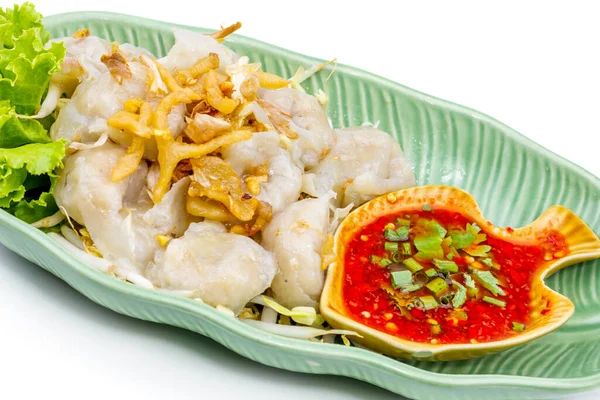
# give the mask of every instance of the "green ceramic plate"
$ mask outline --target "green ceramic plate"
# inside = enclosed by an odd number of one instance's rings
[[[293,340],[266,334],[194,301],[139,288],[104,275],[77,261],[45,235],[4,212],[0,212],[0,241],[9,248],[53,273],[92,300],[117,312],[141,319],[182,327],[210,337],[243,356],[271,366],[307,373],[343,375],[369,382],[410,398],[423,399],[464,399],[551,398],[600,386],[600,261],[585,263],[562,271],[547,280],[551,287],[572,299],[576,306],[575,316],[560,330],[529,344],[495,355],[469,361],[436,363],[398,361],[362,349]],[[521,226],[530,222],[552,204],[562,204],[572,209],[600,235],[600,179],[537,145],[501,123],[483,114],[415,91],[398,84],[350,67],[339,66],[329,83],[330,102],[329,114],[335,126],[346,126],[367,121],[381,121],[380,127],[397,138],[414,165],[418,184],[435,183],[458,186],[473,194],[488,219],[498,226]],[[44,22],[54,37],[70,35],[79,28],[89,27],[93,35],[146,47],[161,57],[173,43],[172,24],[107,13],[74,13],[49,17]],[[261,62],[267,71],[289,77],[299,65],[310,66],[318,60],[240,36],[234,36],[227,42],[235,50]],[[325,73],[306,83],[309,91],[324,86]]]

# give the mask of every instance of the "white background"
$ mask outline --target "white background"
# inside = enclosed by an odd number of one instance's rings
[[[295,2],[271,1],[143,1],[85,1],[34,0],[43,15],[81,10],[114,11],[185,24],[216,28],[239,20],[244,23],[242,34],[308,54],[363,68],[411,87],[488,113],[543,145],[600,176],[599,144],[600,73],[598,12],[590,5],[568,1],[560,5],[525,2],[425,2],[395,3],[371,0],[357,4],[306,0]],[[375,387],[343,378],[301,375],[273,369],[248,361],[204,337],[179,329],[147,323],[120,316],[90,302],[56,278],[0,246],[0,399],[48,398],[77,399],[213,399],[222,398],[265,399],[364,399],[389,399],[398,397]],[[600,399],[600,391],[574,399]],[[0,1],[3,8],[13,2]]]

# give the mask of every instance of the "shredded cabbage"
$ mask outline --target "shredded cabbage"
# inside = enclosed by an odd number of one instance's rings
[[[310,307],[295,307],[291,310],[284,307],[279,304],[273,299],[264,295],[256,297],[249,302],[259,304],[272,309],[279,314],[287,316],[293,319],[297,323],[304,325],[322,325],[324,319],[318,314],[314,308]]]
[[[328,335],[338,335],[355,336],[362,337],[358,333],[346,330],[334,330],[336,329],[329,330],[314,328],[306,326],[296,326],[288,325],[272,324],[254,320],[239,320],[244,323],[258,329],[274,334],[291,338],[307,340],[321,336]]]

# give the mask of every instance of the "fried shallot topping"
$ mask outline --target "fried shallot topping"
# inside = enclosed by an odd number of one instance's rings
[[[88,28],[84,28],[76,31],[72,36],[74,38],[84,38],[89,36],[90,34],[90,32]]]
[[[118,44],[113,43],[112,47],[112,51],[110,55],[103,55],[101,58],[101,62],[106,65],[110,73],[116,81],[120,84],[122,84],[123,80],[132,78],[132,74],[126,58],[119,48]]]
[[[251,197],[247,199],[244,192],[241,179],[235,172],[229,163],[216,156],[206,156],[191,160],[193,171],[192,180],[188,192],[189,195],[195,197],[205,197],[219,202],[225,206],[235,217],[242,221],[250,221],[254,215],[256,209],[259,201]]]

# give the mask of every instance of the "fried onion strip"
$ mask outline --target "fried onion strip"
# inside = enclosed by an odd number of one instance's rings
[[[268,89],[278,89],[287,87],[290,85],[290,81],[274,74],[262,71],[260,70],[255,73],[259,81],[260,87]]]
[[[161,100],[155,112],[153,124],[157,129],[166,130],[168,129],[168,116],[172,108],[181,103],[185,103],[185,104],[200,100],[202,98],[199,94],[188,88],[180,89],[169,94]]]
[[[266,225],[271,221],[272,217],[272,208],[270,204],[262,201],[260,201],[258,206],[256,210],[255,218],[248,223],[235,225],[231,227],[230,232],[233,233],[246,236],[252,236],[257,233],[263,230]]]
[[[175,78],[180,85],[189,85],[198,77],[211,70],[219,68],[219,56],[214,53],[210,53],[208,56],[201,59],[196,62],[191,68],[183,70],[177,71]]]
[[[144,154],[145,144],[145,140],[141,137],[135,134],[131,143],[127,150],[126,154],[121,158],[118,161],[114,167],[113,167],[111,179],[113,182],[117,182],[134,173],[141,161]],[[149,103],[143,103],[140,108],[139,124],[146,127],[150,122],[152,115],[152,109]]]
[[[215,156],[205,156],[191,160],[193,172],[192,181],[189,187],[188,194],[195,197],[206,197],[221,203],[237,218],[242,221],[250,221],[253,217],[259,201],[244,192],[243,186],[239,176],[233,169],[230,164],[219,157]]]
[[[152,129],[145,125],[140,123],[138,115],[128,111],[121,110],[112,115],[108,120],[107,123],[108,126],[113,128],[130,132],[134,134],[143,138],[150,138],[152,134]]]
[[[160,173],[158,181],[153,190],[153,199],[155,204],[159,203],[168,190],[171,180],[172,175],[178,163],[184,159],[201,157],[217,150],[223,146],[252,138],[252,131],[248,129],[242,129],[234,131],[229,134],[218,137],[204,144],[191,144],[176,142],[168,130],[156,129],[155,136],[158,147],[158,160],[160,168]]]
[[[232,214],[219,202],[205,198],[199,197],[187,196],[186,203],[186,211],[191,215],[199,217],[203,217],[207,219],[224,223],[239,223],[239,220]]]
[[[181,87],[176,80],[168,70],[161,64],[157,60],[152,60],[157,69],[159,73],[161,78],[166,86],[170,91],[176,91],[181,89]]]
[[[242,27],[241,21],[236,23],[231,25],[227,27],[223,28],[219,31],[214,32],[208,35],[210,36],[216,40],[221,40],[233,33]]]
[[[129,112],[132,113],[138,113],[143,104],[143,100],[138,98],[131,98],[126,101],[123,106],[124,110]]]
[[[238,104],[238,101],[224,96],[219,86],[218,78],[217,74],[213,69],[205,74],[204,88],[206,92],[206,100],[210,106],[225,114],[230,114],[234,111]]]

